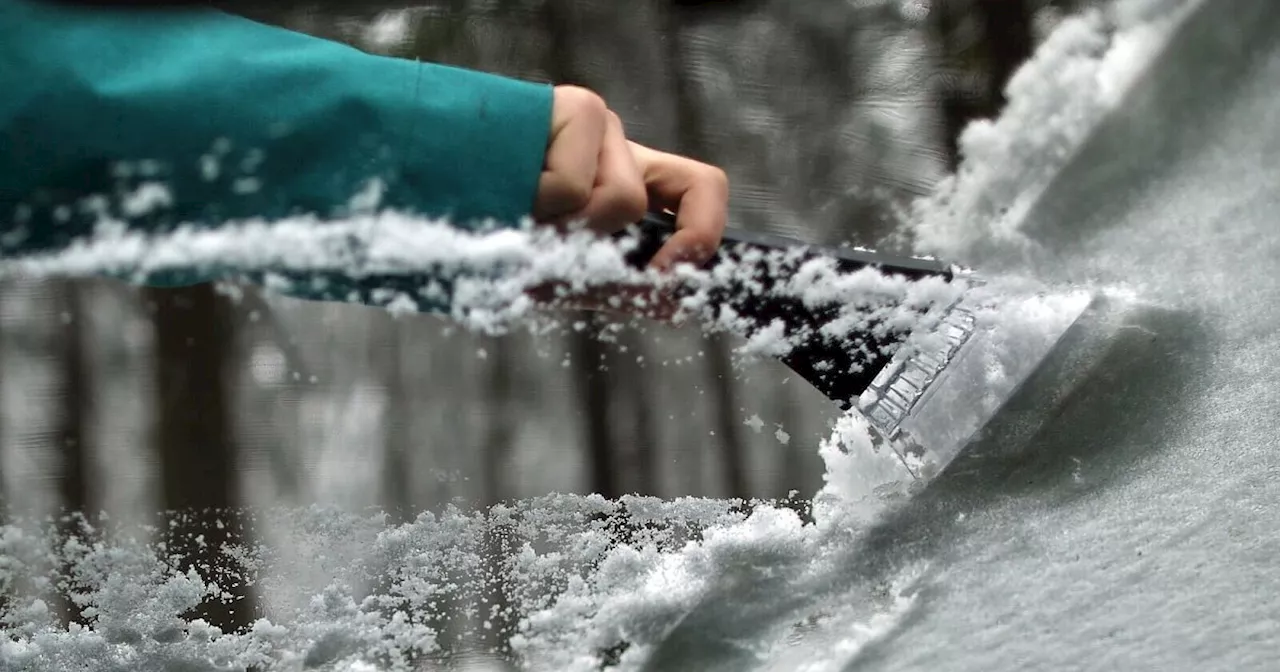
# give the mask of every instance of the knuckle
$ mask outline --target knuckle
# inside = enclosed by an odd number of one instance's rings
[[[545,181],[539,191],[539,201],[543,213],[554,216],[565,215],[583,209],[590,200],[592,186],[584,179],[577,179],[565,174],[559,174]]]
[[[584,211],[597,225],[609,231],[620,230],[638,221],[643,217],[647,204],[647,196],[642,189],[637,189],[630,186],[614,185],[608,188],[598,189]]]
[[[611,210],[617,214],[618,218],[630,223],[638,221],[644,216],[648,206],[648,196],[642,184],[630,184],[614,192]]]
[[[564,180],[561,195],[562,207],[567,212],[580,210],[586,207],[590,202],[594,186],[587,178],[580,176],[576,176]]]
[[[609,112],[607,105],[600,95],[587,88],[575,85],[563,85],[556,88],[555,94],[561,103],[575,115],[590,115],[604,119]]]
[[[709,185],[711,185],[720,190],[727,192],[729,187],[729,180],[727,174],[723,169],[713,166],[708,166],[705,172],[705,179]]]

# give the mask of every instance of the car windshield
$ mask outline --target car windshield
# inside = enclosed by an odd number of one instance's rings
[[[613,282],[632,274],[617,241],[528,229],[461,234],[445,222],[373,210],[327,221],[298,217],[140,239],[106,228],[69,249],[36,258],[0,258],[0,662],[2,670],[695,670],[760,671],[1267,668],[1277,657],[1276,474],[1280,313],[1276,173],[1280,160],[1280,15],[1267,0],[640,3],[464,0],[378,7],[338,2],[228,7],[254,18],[373,51],[545,81],[575,81],[599,90],[638,141],[710,160],[731,176],[730,228],[785,238],[781,254],[814,254],[754,288],[745,264],[686,270],[689,287],[748,286],[730,315],[707,294],[691,294],[699,318],[676,324],[583,310],[537,311],[525,294],[538,281]],[[450,314],[419,314],[413,300],[431,288],[396,286],[382,308],[288,298],[272,280],[142,289],[129,274],[174,263],[298,266],[353,273],[444,267],[471,271]],[[854,401],[824,395],[822,375],[855,375],[820,358],[798,361],[795,331],[736,319],[780,295],[818,316],[824,334],[870,333],[937,308],[939,317]],[[830,261],[855,248],[940,260],[956,278],[903,281]],[[159,180],[135,192],[140,207],[166,199]],[[365,243],[360,268],[338,243]],[[878,313],[873,296],[911,310]]]

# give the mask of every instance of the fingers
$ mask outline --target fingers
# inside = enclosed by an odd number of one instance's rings
[[[607,110],[607,118],[596,177],[596,185],[586,206],[575,216],[585,219],[592,229],[607,234],[622,230],[640,220],[646,212],[648,201],[645,185],[640,169],[626,139],[622,123],[618,116]]]
[[[697,265],[706,264],[719,246],[727,221],[729,188],[727,177],[721,169],[688,158],[658,151],[632,143],[632,152],[640,165],[653,207],[661,207],[675,212],[677,230],[651,260],[650,266],[663,271],[678,263],[685,262]]]
[[[593,230],[609,233],[623,229],[643,217],[647,204],[647,196],[641,174],[627,142],[621,121],[595,93],[581,87],[561,86],[554,90],[551,133],[544,170],[540,179],[534,214],[541,222],[560,225],[584,220]]]
[[[577,86],[558,86],[554,91],[551,134],[534,209],[535,218],[544,223],[561,225],[582,220],[594,231],[614,233],[641,219],[649,207],[669,209],[677,213],[677,231],[656,254],[650,265],[664,271],[680,261],[700,265],[709,260],[719,246],[727,218],[728,182],[723,170],[682,156],[660,152],[626,140],[622,122],[596,93]]]
[[[543,173],[540,177],[534,208],[534,216],[540,221],[552,221],[582,210],[587,204],[595,187],[607,120],[608,109],[600,97],[586,89],[570,86],[559,86],[553,93],[552,124]]]

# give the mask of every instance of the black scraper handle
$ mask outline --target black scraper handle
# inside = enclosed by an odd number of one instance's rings
[[[772,283],[787,279],[794,268],[784,268],[781,273],[770,275],[757,273],[752,279],[765,291],[749,290],[745,285],[737,283],[711,289],[708,297],[713,306],[726,304],[756,327],[763,328],[781,319],[790,335],[805,334],[800,343],[780,360],[843,408],[848,409],[888,360],[883,354],[884,347],[905,337],[906,333],[856,334],[846,340],[832,340],[821,335],[820,327],[839,316],[839,306],[834,304],[815,308],[804,305],[798,298],[775,295],[768,290]],[[806,260],[821,257],[833,259],[841,272],[850,273],[872,266],[887,275],[898,275],[914,280],[930,277],[952,278],[952,267],[940,261],[883,254],[872,251],[817,246],[780,236],[729,229],[725,231],[721,247],[708,263],[708,268],[745,250],[800,252],[794,266]],[[675,216],[668,213],[649,213],[642,220],[618,236],[634,238],[636,246],[627,254],[627,262],[643,269],[676,229]]]
[[[824,257],[834,259],[842,272],[852,272],[868,266],[876,267],[886,274],[896,274],[915,279],[931,276],[943,276],[950,280],[952,273],[950,265],[936,260],[892,255],[866,250],[818,246],[783,236],[732,229],[725,229],[721,250],[732,250],[741,246],[767,251],[806,250],[805,258]],[[627,256],[627,261],[638,269],[645,266],[677,228],[675,215],[666,212],[658,213],[650,212],[630,230],[619,235],[636,238],[637,245]],[[708,264],[713,265],[719,261],[722,255],[717,253]]]

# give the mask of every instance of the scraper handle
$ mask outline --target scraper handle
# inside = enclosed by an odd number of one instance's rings
[[[708,300],[712,307],[726,306],[748,321],[752,332],[782,320],[788,335],[802,335],[804,339],[780,360],[842,408],[848,409],[887,362],[885,347],[905,339],[906,333],[884,330],[851,335],[850,339],[830,339],[822,335],[821,327],[840,316],[840,305],[807,305],[797,297],[781,296],[768,291],[772,283],[785,280],[803,260],[821,257],[834,259],[842,272],[851,273],[871,266],[886,274],[904,276],[912,280],[930,277],[952,278],[952,268],[940,261],[881,254],[874,251],[816,246],[789,238],[730,229],[725,232],[722,245],[707,265],[712,266],[744,250],[800,252],[800,258],[783,269],[757,273],[750,285],[732,280],[709,291]],[[668,213],[649,213],[642,220],[619,235],[633,237],[636,245],[627,256],[628,263],[638,268],[644,268],[676,229],[675,216]]]
[[[721,259],[723,251],[743,247],[769,251],[805,250],[805,258],[824,257],[835,259],[842,272],[852,272],[868,266],[879,268],[883,273],[901,275],[914,279],[930,276],[943,276],[950,280],[952,273],[950,266],[937,260],[900,256],[853,248],[818,246],[782,236],[731,229],[725,230],[721,249],[708,264],[713,265]],[[643,269],[677,228],[675,215],[666,212],[650,213],[619,236],[636,238],[636,246],[627,256],[627,261],[634,267]]]

